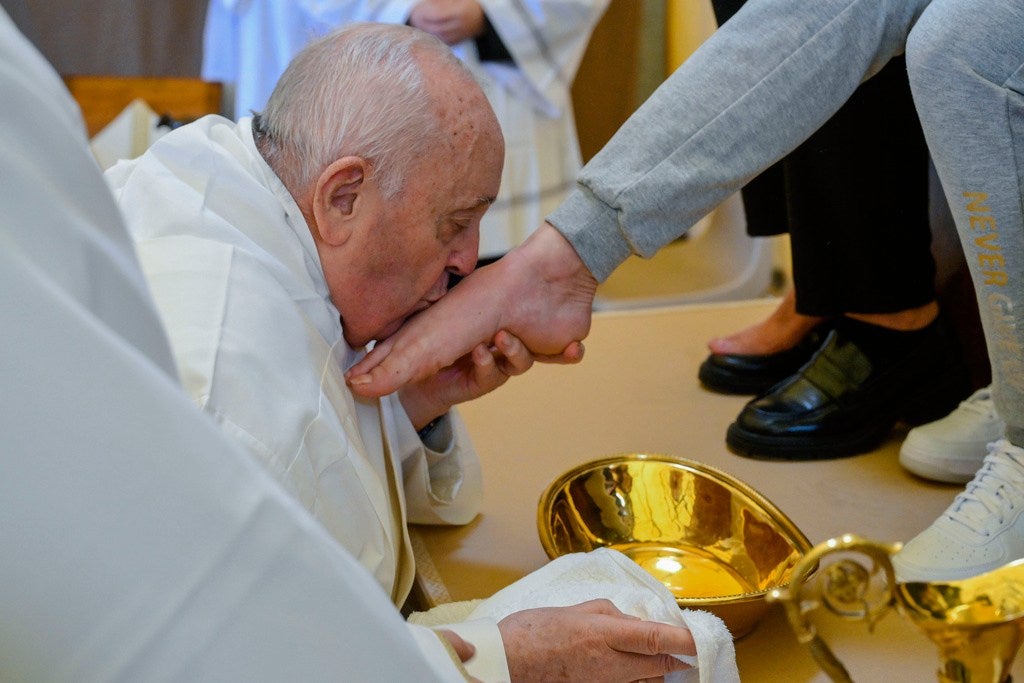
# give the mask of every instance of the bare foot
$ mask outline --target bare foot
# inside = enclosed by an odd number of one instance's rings
[[[791,288],[782,300],[777,308],[764,320],[728,336],[715,338],[709,341],[708,347],[712,353],[722,354],[767,355],[791,349],[817,325],[825,319],[823,318],[798,314],[795,307],[795,294]]]

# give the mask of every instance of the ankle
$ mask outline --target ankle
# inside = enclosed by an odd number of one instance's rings
[[[788,293],[768,317],[761,321],[730,335],[711,339],[708,343],[708,348],[712,353],[738,355],[769,355],[786,351],[795,347],[813,330],[824,322],[827,318],[805,315],[797,312],[794,294]]]
[[[844,315],[849,318],[895,331],[913,331],[923,329],[936,320],[939,314],[939,305],[933,301],[923,306],[891,313],[873,313],[869,314],[848,312]]]
[[[866,321],[850,316],[845,316],[835,324],[843,339],[854,342],[873,363],[884,366],[904,361],[910,354],[919,352],[922,344],[932,342],[937,330],[934,323],[918,329],[896,329]]]

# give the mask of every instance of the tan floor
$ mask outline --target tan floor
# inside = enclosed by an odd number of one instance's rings
[[[707,392],[696,381],[697,367],[706,354],[705,340],[758,320],[774,307],[775,300],[756,301],[597,314],[587,345],[586,361],[575,367],[539,366],[490,395],[461,409],[483,460],[486,488],[483,515],[465,528],[423,528],[423,537],[440,579],[455,600],[485,597],[548,561],[538,540],[535,517],[538,497],[549,482],[574,464],[616,452],[641,451],[672,454],[705,462],[738,477],[764,494],[795,522],[814,544],[849,531],[882,541],[905,541],[936,518],[960,488],[929,483],[903,472],[896,459],[904,431],[898,430],[875,452],[833,461],[788,463],[751,460],[732,455],[724,445],[724,431],[747,399]],[[819,616],[816,622],[856,681],[877,681],[894,672],[911,681],[934,681],[937,661],[933,644],[899,617],[891,613],[869,634],[864,624],[842,622],[832,616]],[[779,607],[774,607],[754,632],[737,643],[737,656],[743,681],[828,681],[809,656],[794,640]],[[1018,660],[1014,673],[1024,681],[1024,667]]]

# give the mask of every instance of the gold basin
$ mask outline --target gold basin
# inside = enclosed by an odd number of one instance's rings
[[[767,499],[746,484],[714,468],[692,460],[655,454],[628,453],[611,456],[572,468],[550,484],[541,497],[538,509],[538,526],[541,543],[550,558],[609,546],[624,553],[668,587],[681,608],[706,609],[723,619],[735,640],[751,631],[769,607],[764,597],[773,588],[785,585],[794,566],[812,546],[803,533]]]

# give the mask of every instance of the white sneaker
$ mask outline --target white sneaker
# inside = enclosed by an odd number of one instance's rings
[[[898,581],[913,581],[958,580],[983,573],[1024,556],[1024,448],[1014,446],[1004,439],[989,444],[989,452],[976,476],[940,517],[930,526],[907,543],[892,559]]]
[[[986,445],[1003,437],[1005,425],[995,412],[990,386],[977,391],[946,417],[910,430],[900,450],[899,461],[904,468],[920,477],[941,482],[964,483],[970,481],[981,466],[987,451]]]

